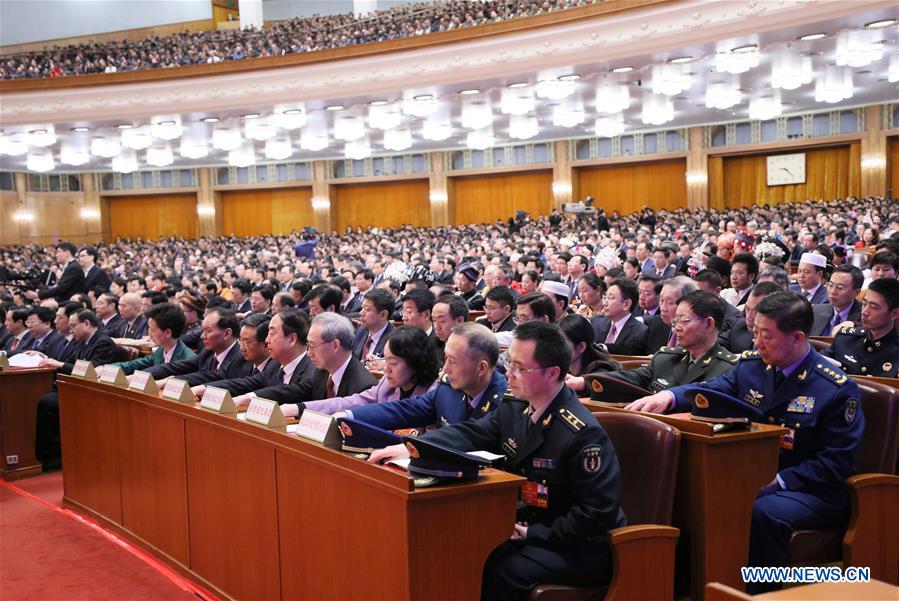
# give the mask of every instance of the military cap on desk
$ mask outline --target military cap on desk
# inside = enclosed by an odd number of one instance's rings
[[[740,399],[718,391],[697,387],[686,390],[685,397],[692,403],[692,419],[704,421],[716,424],[725,424],[748,425],[753,421],[761,420],[763,414],[757,407]]]
[[[652,395],[651,391],[606,374],[593,374],[584,376],[585,383],[590,392],[590,399],[612,406],[623,407],[638,399]]]
[[[337,419],[343,441],[342,450],[351,452],[371,454],[374,450],[401,443],[402,438],[394,433],[364,422],[344,417]]]
[[[491,461],[481,458],[415,437],[403,436],[402,439],[410,454],[409,472],[415,479],[415,487],[425,487],[441,482],[456,482],[476,480],[478,476],[478,471],[481,466],[489,466]]]

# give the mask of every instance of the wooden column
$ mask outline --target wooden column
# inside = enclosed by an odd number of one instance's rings
[[[13,222],[17,228],[20,243],[25,244],[30,243],[36,232],[37,217],[35,208],[29,205],[27,191],[27,182],[28,174],[23,172],[15,172],[15,190],[17,198],[17,205],[13,210],[13,218],[24,215],[27,213],[31,215],[31,220],[17,220]]]
[[[573,186],[573,170],[570,164],[568,153],[569,144],[568,140],[559,140],[554,142],[555,158],[553,170],[553,207],[561,211],[564,203],[572,202]]]
[[[689,143],[689,150],[687,156],[686,176],[687,180],[687,200],[689,209],[707,209],[709,205],[709,182],[708,157],[703,148],[703,127],[697,126],[688,129]]]
[[[444,163],[445,157],[445,152],[432,152],[430,156],[429,195],[431,222],[431,227],[441,227],[449,224],[449,199],[450,191]]]
[[[887,186],[887,137],[883,130],[882,111],[882,105],[865,107],[865,134],[861,141],[861,196],[885,195]]]
[[[104,205],[101,201],[100,193],[96,185],[96,177],[94,173],[81,173],[81,181],[83,196],[82,207],[85,211],[80,217],[84,223],[86,236],[92,241],[106,240],[110,234],[108,216],[104,214]]]
[[[212,186],[213,170],[209,168],[199,168],[197,172],[198,183],[197,194],[198,228],[199,237],[209,237],[222,235],[223,225],[221,193],[213,190]]]
[[[317,230],[324,233],[330,233],[333,227],[336,223],[336,219],[332,219],[332,188],[328,171],[328,165],[327,161],[313,161],[312,197],[311,201],[314,215],[314,225]]]

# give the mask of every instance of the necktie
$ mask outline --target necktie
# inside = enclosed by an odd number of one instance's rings
[[[609,332],[604,342],[608,344],[610,343],[614,343],[617,335],[617,331],[616,324],[612,323]]]
[[[37,349],[40,343],[40,339],[33,339],[29,345],[27,350],[32,350]]]
[[[785,380],[785,376],[781,370],[777,369],[775,371],[775,392]]]
[[[281,382],[283,383],[285,372],[283,368],[283,367],[279,368],[279,369],[277,373],[277,381]]]
[[[824,336],[830,336],[832,331],[838,324],[842,322],[841,318],[839,313],[835,311],[834,315],[829,326],[822,334]]]
[[[15,351],[17,348],[20,341],[20,339],[16,337],[15,339],[14,337],[11,346],[11,351]]]
[[[221,366],[221,362],[219,361],[217,357],[214,357],[213,362],[214,367],[213,368],[214,372],[219,370]]]
[[[326,398],[334,398],[336,395],[336,391],[333,379],[329,376],[327,381],[326,388]]]
[[[671,334],[668,340],[667,346],[670,347],[676,347],[678,342],[678,340],[676,332],[672,329]]]
[[[368,355],[370,351],[373,341],[373,340],[370,334],[366,340],[363,346],[362,353],[360,360],[364,360]]]

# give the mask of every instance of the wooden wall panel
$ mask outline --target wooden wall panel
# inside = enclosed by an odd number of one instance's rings
[[[607,213],[614,211],[625,214],[640,210],[645,204],[655,209],[674,209],[687,206],[686,160],[676,159],[663,161],[577,168],[578,193],[580,197],[593,196],[596,202],[595,206],[605,208]]]
[[[526,211],[533,217],[550,214],[552,207],[552,181],[553,175],[551,171],[536,171],[510,174],[452,178],[451,218],[453,224],[493,223],[497,220],[507,221],[518,210]]]
[[[108,199],[108,213],[110,217],[110,232],[113,240],[120,237],[142,238],[152,240],[165,236],[175,236],[195,239],[198,235],[197,194],[170,194],[112,197]]]
[[[314,225],[314,217],[311,205],[312,188],[285,188],[279,189],[222,192],[222,234],[242,237],[275,234],[289,234],[291,230],[300,230],[304,227]]]
[[[784,150],[762,154],[728,157],[723,157],[723,169],[717,172],[710,171],[711,206],[742,207],[758,204],[778,204],[784,202],[798,202],[810,199],[824,199],[843,198],[860,193],[860,144],[854,143],[840,146],[797,150],[806,154],[806,181],[802,184],[768,186],[766,158],[770,155],[788,153]]]
[[[888,138],[887,145],[887,190],[892,189],[894,199],[899,193],[899,136]]]
[[[332,222],[339,233],[347,227],[394,227],[406,224],[419,227],[429,227],[431,223],[429,193],[429,184],[427,180],[415,180],[386,183],[336,185],[332,197]]]

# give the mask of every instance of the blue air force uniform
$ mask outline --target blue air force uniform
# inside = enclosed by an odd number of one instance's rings
[[[495,409],[501,402],[508,388],[506,377],[495,369],[494,374],[474,408],[464,393],[453,388],[445,376],[438,385],[423,395],[384,403],[370,404],[356,407],[346,413],[354,419],[388,430],[436,425],[441,427],[481,416]]]
[[[822,354],[838,361],[845,372],[850,374],[891,378],[899,378],[899,331],[893,329],[887,334],[877,339],[872,338],[869,330],[862,328],[844,328],[835,336],[831,346],[825,349]]]
[[[582,406],[574,392],[564,386],[537,421],[533,424],[527,402],[507,396],[497,410],[483,417],[439,429],[422,435],[422,439],[460,450],[484,450],[505,455],[504,470],[527,477],[527,483],[522,487],[517,520],[529,524],[525,540],[510,540],[497,547],[488,558],[484,568],[481,598],[491,600],[520,598],[539,583],[579,585],[597,585],[608,581],[611,571],[610,551],[604,537],[609,530],[625,525],[625,517],[619,505],[621,491],[619,465],[611,441],[591,413]]]
[[[832,367],[812,347],[796,368],[775,388],[776,368],[765,364],[756,351],[746,351],[734,368],[718,378],[689,387],[716,390],[743,400],[759,408],[765,422],[789,428],[781,440],[776,487],[765,487],[754,503],[748,563],[753,566],[787,566],[789,540],[792,531],[800,529],[833,529],[845,526],[849,513],[849,498],[842,482],[856,472],[855,454],[864,430],[864,419],[860,403],[860,390],[856,383],[841,370]],[[676,400],[675,411],[689,411],[690,407],[683,394],[686,387],[671,388]]]

